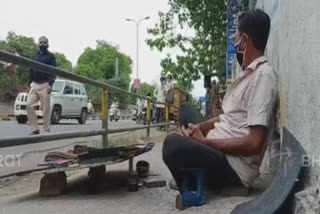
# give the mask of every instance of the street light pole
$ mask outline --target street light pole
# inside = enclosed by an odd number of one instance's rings
[[[132,19],[126,19],[126,21],[131,21],[135,23],[136,25],[137,43],[136,42],[137,46],[136,49],[137,53],[136,60],[136,70],[137,68],[136,75],[136,79],[139,79],[139,28],[140,24],[143,20],[147,20],[151,17],[148,16],[148,17],[143,18],[137,21],[138,20]]]
[[[136,78],[139,79],[139,23],[140,25],[139,21],[136,26],[137,33],[136,38],[137,36],[136,40],[137,38],[136,46],[137,44],[136,50],[137,52],[136,55],[137,53],[136,58],[136,70],[137,68],[136,73]]]

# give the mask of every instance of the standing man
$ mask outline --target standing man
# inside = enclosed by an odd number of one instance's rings
[[[182,169],[193,168],[201,168],[207,171],[209,182],[216,187],[236,185],[242,184],[250,188],[259,173],[259,168],[262,162],[267,146],[274,142],[279,140],[278,130],[276,130],[278,101],[278,77],[270,65],[264,53],[268,40],[270,29],[270,17],[259,8],[249,12],[245,12],[239,16],[236,40],[237,59],[243,70],[243,75],[239,78],[235,80],[229,88],[224,98],[222,107],[224,112],[218,117],[210,119],[206,121],[194,111],[190,105],[184,105],[181,110],[181,123],[184,136],[176,135],[168,136],[165,140],[163,146],[163,160],[171,172],[180,190],[182,183],[184,177]]]
[[[173,78],[172,75],[168,75],[167,80],[167,89],[168,91],[173,88],[174,88]]]
[[[91,101],[92,100],[88,100],[87,108],[88,110],[88,116],[92,116],[90,117],[92,118],[94,111],[94,107]]]
[[[165,98],[167,90],[166,85],[166,81],[165,77],[161,77],[160,80],[160,87],[155,91],[156,93],[157,102],[165,102]],[[157,104],[155,105],[156,109],[156,122],[159,123],[164,123],[165,119],[165,112],[164,114],[165,105],[163,104]],[[158,127],[158,129],[162,129],[164,127]]]
[[[41,105],[43,114],[43,133],[49,133],[50,129],[49,130],[50,118],[50,97],[52,89],[53,84],[55,80],[56,76],[55,74],[51,74],[43,73],[37,70],[31,70],[29,80],[28,96],[27,107],[27,113],[30,126],[32,130],[31,135],[36,135],[40,134],[39,127],[36,114],[33,105],[40,100]],[[48,39],[44,36],[39,38],[39,48],[40,50],[35,57],[34,60],[38,62],[56,67],[56,60],[54,55],[48,51],[49,43]]]

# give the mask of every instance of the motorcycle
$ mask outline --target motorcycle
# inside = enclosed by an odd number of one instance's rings
[[[147,108],[143,108],[141,112],[137,115],[139,116],[136,116],[136,123],[139,124],[147,125]],[[156,123],[156,121],[155,117],[152,116],[153,114],[151,109],[151,123],[154,124]]]
[[[110,121],[111,123],[114,119],[116,123],[120,118],[120,112],[116,109],[113,111],[111,111],[110,116]]]

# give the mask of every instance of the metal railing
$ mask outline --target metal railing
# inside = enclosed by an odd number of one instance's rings
[[[89,84],[103,89],[102,92],[102,129],[92,131],[70,132],[43,135],[19,137],[10,137],[0,138],[0,148],[15,146],[38,143],[50,141],[67,139],[74,138],[94,136],[102,135],[102,142],[104,147],[108,147],[108,134],[132,131],[146,129],[147,137],[150,137],[150,129],[154,127],[165,126],[167,133],[169,130],[169,124],[177,125],[177,123],[169,123],[169,108],[175,108],[179,109],[179,107],[174,105],[162,102],[155,102],[151,100],[151,98],[124,90],[100,81],[95,80],[70,72],[51,66],[39,62],[4,51],[0,51],[0,60],[5,62],[27,67],[48,74],[55,74],[58,76],[85,84]],[[147,125],[138,127],[115,129],[108,129],[108,99],[109,101],[108,92],[113,92],[124,93],[131,96],[148,101],[147,110]],[[165,123],[151,125],[151,103],[165,105]]]

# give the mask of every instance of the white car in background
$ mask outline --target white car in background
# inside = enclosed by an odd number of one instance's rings
[[[58,124],[61,119],[77,119],[81,125],[86,122],[88,112],[87,107],[87,103],[88,99],[84,85],[80,83],[68,80],[61,79],[57,79],[53,85],[52,90],[50,104],[50,116],[52,124]],[[27,114],[27,93],[23,92],[18,94],[15,101],[14,108],[14,114],[16,117],[18,123],[23,124],[28,121]],[[41,108],[40,101],[34,105],[36,110],[36,114],[38,118],[42,118],[43,114]]]

